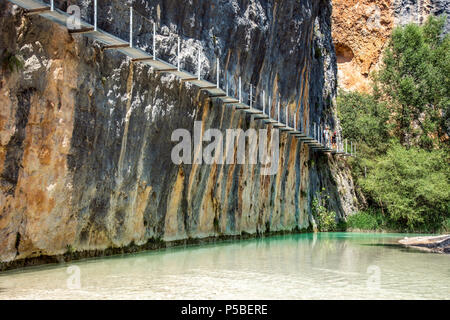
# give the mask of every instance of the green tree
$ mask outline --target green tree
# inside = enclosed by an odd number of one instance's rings
[[[342,91],[339,95],[338,100],[338,114],[343,130],[343,136],[357,144],[360,152],[365,155],[374,155],[386,152],[389,145],[389,128],[388,124],[389,116],[389,112],[385,103],[377,101],[372,95],[355,92],[346,92]]]
[[[382,66],[379,72],[374,75],[374,92],[370,94],[340,92],[338,99],[338,111],[345,137],[357,143],[359,152],[357,158],[350,160],[354,179],[368,201],[369,209],[364,214],[348,221],[356,225],[380,225],[415,231],[435,231],[441,228],[448,229],[450,218],[450,176],[448,135],[450,107],[450,35],[442,35],[444,19],[431,17],[423,27],[412,24],[395,29],[388,47],[385,52]]]
[[[362,177],[359,181],[366,193],[382,206],[386,208],[390,219],[396,222],[401,226],[406,226],[409,230],[413,230],[426,228],[430,231],[438,230],[445,220],[450,217],[450,167],[448,161],[448,156],[443,150],[428,151],[414,147],[407,149],[400,145],[396,144],[386,154],[379,157],[373,161],[366,179]]]
[[[442,36],[443,29],[446,17],[438,18],[430,17],[424,26],[409,24],[404,27],[395,28],[392,38],[384,54],[382,69],[375,76],[375,97],[387,101],[395,124],[396,134],[403,145],[417,145],[430,150],[446,140],[447,127],[444,118],[448,117],[450,105],[450,35]]]

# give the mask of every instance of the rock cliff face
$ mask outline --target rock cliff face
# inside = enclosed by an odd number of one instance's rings
[[[450,32],[450,2],[442,0],[333,0],[333,37],[335,41],[339,75],[339,86],[345,89],[366,92],[370,91],[369,74],[378,68],[382,53],[389,40],[394,27],[404,25],[408,23],[423,23],[430,14],[436,15],[447,14],[446,32]]]
[[[131,61],[118,52],[102,50],[101,45],[81,35],[70,35],[66,29],[38,16],[26,17],[20,9],[4,1],[0,5],[0,55],[21,55],[25,62],[23,69],[12,72],[4,68],[1,75],[0,104],[0,259],[4,266],[24,259],[75,252],[140,245],[156,240],[167,241],[306,229],[315,223],[311,212],[313,200],[322,189],[330,196],[329,205],[341,218],[355,209],[355,197],[350,176],[345,167],[331,156],[319,155],[288,135],[280,133],[280,165],[276,176],[262,176],[260,165],[174,165],[171,160],[171,134],[175,129],[184,128],[192,132],[195,120],[202,121],[203,129],[262,128],[262,124],[251,120],[250,116],[209,98],[195,87],[168,75],[155,73],[149,67]],[[335,106],[336,84],[336,61],[331,34],[331,4],[326,0],[278,1],[246,0],[219,0],[205,1],[154,0],[133,2],[136,11],[159,21],[159,55],[168,60],[176,50],[176,33],[183,37],[183,60],[186,67],[196,59],[196,52],[190,47],[199,46],[206,61],[202,75],[209,79],[215,75],[210,72],[217,56],[235,85],[239,75],[273,97],[281,95],[282,103],[306,122],[320,121],[339,131]],[[101,4],[99,27],[127,39],[128,10],[121,0]],[[138,31],[141,44],[148,42],[152,25],[142,21]],[[83,13],[89,12],[88,1],[84,1]],[[71,1],[57,2],[58,7],[67,6]]]
[[[447,34],[450,30],[450,2],[446,0],[394,0],[394,19],[395,25],[404,25],[411,22],[421,24],[425,22],[427,17],[431,15],[439,16],[443,14],[447,15],[446,32]]]

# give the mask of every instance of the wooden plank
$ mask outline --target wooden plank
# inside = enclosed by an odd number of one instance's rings
[[[134,62],[140,62],[151,61],[155,60],[151,57],[147,57],[149,58],[137,58],[131,60]]]
[[[224,101],[224,104],[227,105],[231,104],[235,105],[233,104],[238,104],[239,102],[239,100],[234,99],[236,100],[231,99],[231,100]]]
[[[161,69],[159,70],[155,70],[156,73],[161,73],[168,72],[177,71],[177,69]]]
[[[196,78],[187,78],[185,79],[181,79],[182,82],[188,82],[193,81],[198,79]]]
[[[201,91],[207,90],[216,89],[216,86],[211,86],[207,87],[204,87],[199,90]]]
[[[93,28],[83,28],[79,29],[74,29],[68,30],[70,34],[81,34],[94,32],[96,30]]]
[[[117,45],[112,45],[104,46],[103,48],[104,50],[115,49],[127,47],[130,45],[128,44],[119,44]]]
[[[25,15],[29,16],[33,15],[37,15],[42,13],[45,12],[50,11],[50,7],[41,7],[43,8],[30,9],[26,10]]]
[[[263,112],[257,109],[250,109],[249,113],[251,113],[255,115],[259,115],[263,114]]]

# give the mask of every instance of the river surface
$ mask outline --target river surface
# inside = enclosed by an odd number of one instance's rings
[[[74,262],[69,264],[50,265],[0,273],[0,299],[450,299],[450,255],[435,254],[400,248],[396,246],[397,241],[406,235],[395,234],[324,233],[278,236],[262,239],[246,240],[199,246],[194,246]]]

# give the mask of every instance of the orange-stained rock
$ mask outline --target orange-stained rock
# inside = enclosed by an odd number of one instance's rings
[[[286,133],[280,135],[279,166],[274,176],[261,176],[262,164],[177,165],[171,160],[172,134],[177,129],[184,129],[193,134],[195,121],[201,121],[203,129],[218,129],[224,133],[229,129],[268,129],[262,121],[252,121],[249,115],[208,96],[192,83],[182,83],[174,75],[157,73],[145,64],[134,62],[115,50],[103,50],[99,43],[82,35],[70,35],[66,29],[39,16],[26,17],[8,2],[0,2],[0,25],[4,27],[0,39],[10,51],[22,56],[25,63],[21,70],[0,75],[0,271],[7,265],[28,258],[76,254],[97,254],[116,250],[166,241],[185,240],[303,230],[313,225],[312,202],[324,187],[330,195],[329,208],[341,218],[356,210],[355,194],[348,167],[339,168],[332,156],[312,151],[308,146]],[[182,15],[172,16],[179,6],[179,0],[165,0],[165,5],[158,14],[162,20],[161,54],[169,55],[176,47],[176,34],[184,34],[184,62],[195,61],[197,53],[192,48],[201,48],[204,56],[203,77],[211,79],[211,66],[218,55],[229,72],[231,90],[236,91],[238,76],[242,76],[245,93],[250,83],[272,97],[271,114],[275,114],[278,99],[290,109],[290,123],[294,114],[304,129],[310,129],[313,123],[328,123],[340,131],[336,108],[336,69],[331,38],[331,0],[277,1],[272,3],[254,0],[240,2],[241,10],[222,1],[199,16],[196,1]],[[101,15],[100,22],[110,32],[120,30],[123,19],[108,21]],[[208,33],[211,24],[215,24],[219,46],[214,48]],[[342,197],[340,188],[335,182],[347,179],[346,197]],[[103,5],[123,5],[121,1],[114,0]],[[142,37],[151,32],[143,26]],[[227,23],[216,24],[217,16]],[[116,13],[121,18],[127,15],[125,11]],[[279,143],[269,138],[266,145]],[[269,127],[268,135],[275,129]]]
[[[333,37],[335,44],[338,66],[338,79],[339,87],[348,90],[366,92],[371,92],[370,79],[370,74],[379,67],[383,52],[388,43],[394,27],[412,23],[423,24],[429,15],[447,14],[446,33],[450,32],[450,5],[448,1],[419,0],[412,1],[404,0],[333,0]]]
[[[333,37],[335,44],[338,66],[338,82],[340,87],[349,90],[354,90],[366,92],[370,91],[369,74],[375,70],[380,60],[382,52],[385,47],[393,29],[394,23],[393,4],[394,0],[333,0]]]

